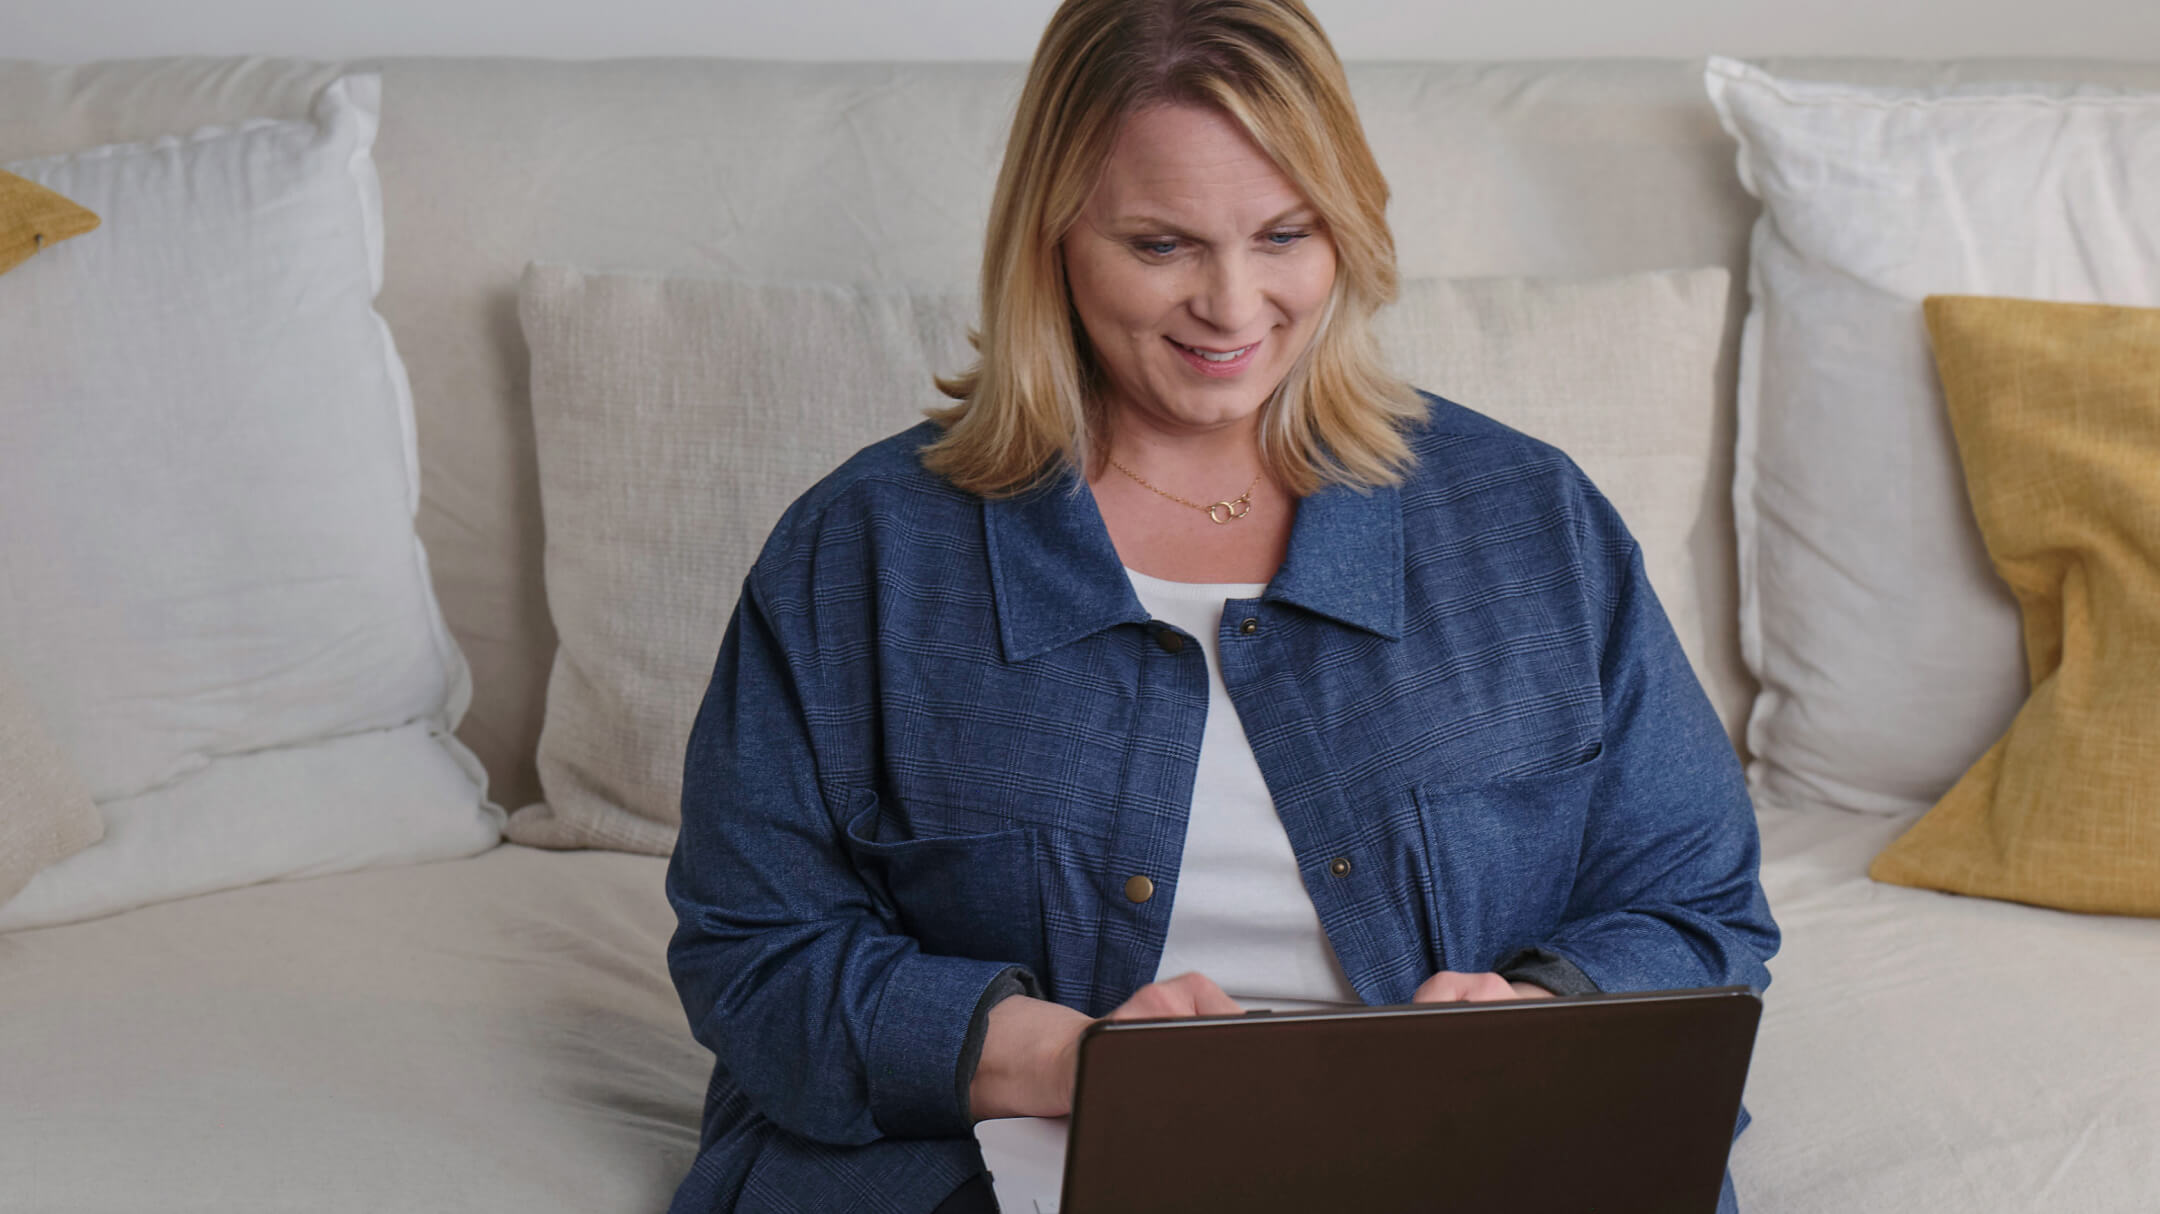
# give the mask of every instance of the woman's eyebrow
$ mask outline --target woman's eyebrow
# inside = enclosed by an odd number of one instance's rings
[[[1191,239],[1200,239],[1197,235],[1184,229],[1179,225],[1161,217],[1141,214],[1113,218],[1107,226],[1120,231],[1170,235]],[[1302,205],[1285,211],[1263,222],[1257,230],[1274,228],[1293,221],[1308,223],[1315,222],[1317,218],[1311,206]]]

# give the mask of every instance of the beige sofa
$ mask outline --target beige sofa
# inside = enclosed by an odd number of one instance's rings
[[[625,1210],[662,1208],[693,1155],[709,1056],[692,1041],[664,968],[663,858],[506,846],[468,860],[258,886],[0,938],[0,1210]],[[386,315],[415,383],[424,484],[420,523],[442,607],[473,669],[474,703],[459,733],[490,769],[492,798],[513,809],[542,799],[535,766],[554,642],[544,591],[540,492],[516,292],[527,261],[817,281],[969,287],[993,170],[1019,77],[1012,66],[394,60],[383,64]],[[1870,884],[1864,865],[1907,821],[1764,804],[1765,883],[1785,934],[1746,1100],[1756,1116],[1731,1164],[1749,1211],[2148,1211],[2160,1208],[2160,943],[2154,926]],[[1407,276],[1584,276],[1704,264],[1743,268],[1753,212],[1694,62],[1357,65],[1352,81],[1395,196],[1392,216]],[[164,134],[249,116],[301,117],[318,89],[350,65],[196,59],[65,67],[0,61],[0,161]],[[1716,493],[1690,539],[1693,585],[1660,587],[1713,621],[1695,656],[1735,736],[1749,696],[1737,653],[1730,497]],[[1893,83],[2065,78],[2160,90],[2160,64],[1771,62],[1789,76]],[[1732,356],[1746,281],[1737,273],[1721,385],[1728,407],[1698,440],[1730,482]]]

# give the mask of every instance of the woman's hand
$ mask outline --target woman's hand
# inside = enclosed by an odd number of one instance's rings
[[[1023,1116],[1052,1117],[1070,1114],[1076,1077],[1079,1042],[1092,1018],[1062,1005],[1025,996],[1012,996],[992,1007],[981,1056],[970,1090],[970,1113],[975,1120]],[[1242,1013],[1243,1009],[1209,979],[1197,972],[1145,985],[1106,1018],[1120,1020]]]
[[[1169,979],[1144,985],[1106,1018],[1113,1020],[1125,1020],[1208,1015],[1240,1015],[1245,1010],[1214,982],[1200,973],[1188,972]]]
[[[1424,981],[1413,994],[1412,1003],[1479,1002],[1526,999],[1553,998],[1554,993],[1533,983],[1511,982],[1495,972],[1463,973],[1443,970]]]

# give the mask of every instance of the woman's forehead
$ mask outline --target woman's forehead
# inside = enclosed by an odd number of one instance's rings
[[[1303,207],[1307,200],[1235,120],[1217,108],[1175,103],[1144,108],[1127,118],[1118,132],[1089,206],[1099,222],[1115,223],[1135,219],[1158,219],[1190,224],[1262,221]]]

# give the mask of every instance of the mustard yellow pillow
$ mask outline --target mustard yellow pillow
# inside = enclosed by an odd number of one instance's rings
[[[36,183],[0,169],[0,273],[5,273],[44,247],[95,229],[100,223],[98,216]]]
[[[2160,916],[2160,310],[1967,297],[1931,297],[1924,308],[1972,503],[1993,564],[2019,601],[2032,690],[2008,730],[1925,816],[1876,858],[1869,872],[1878,880],[2089,912]]]

